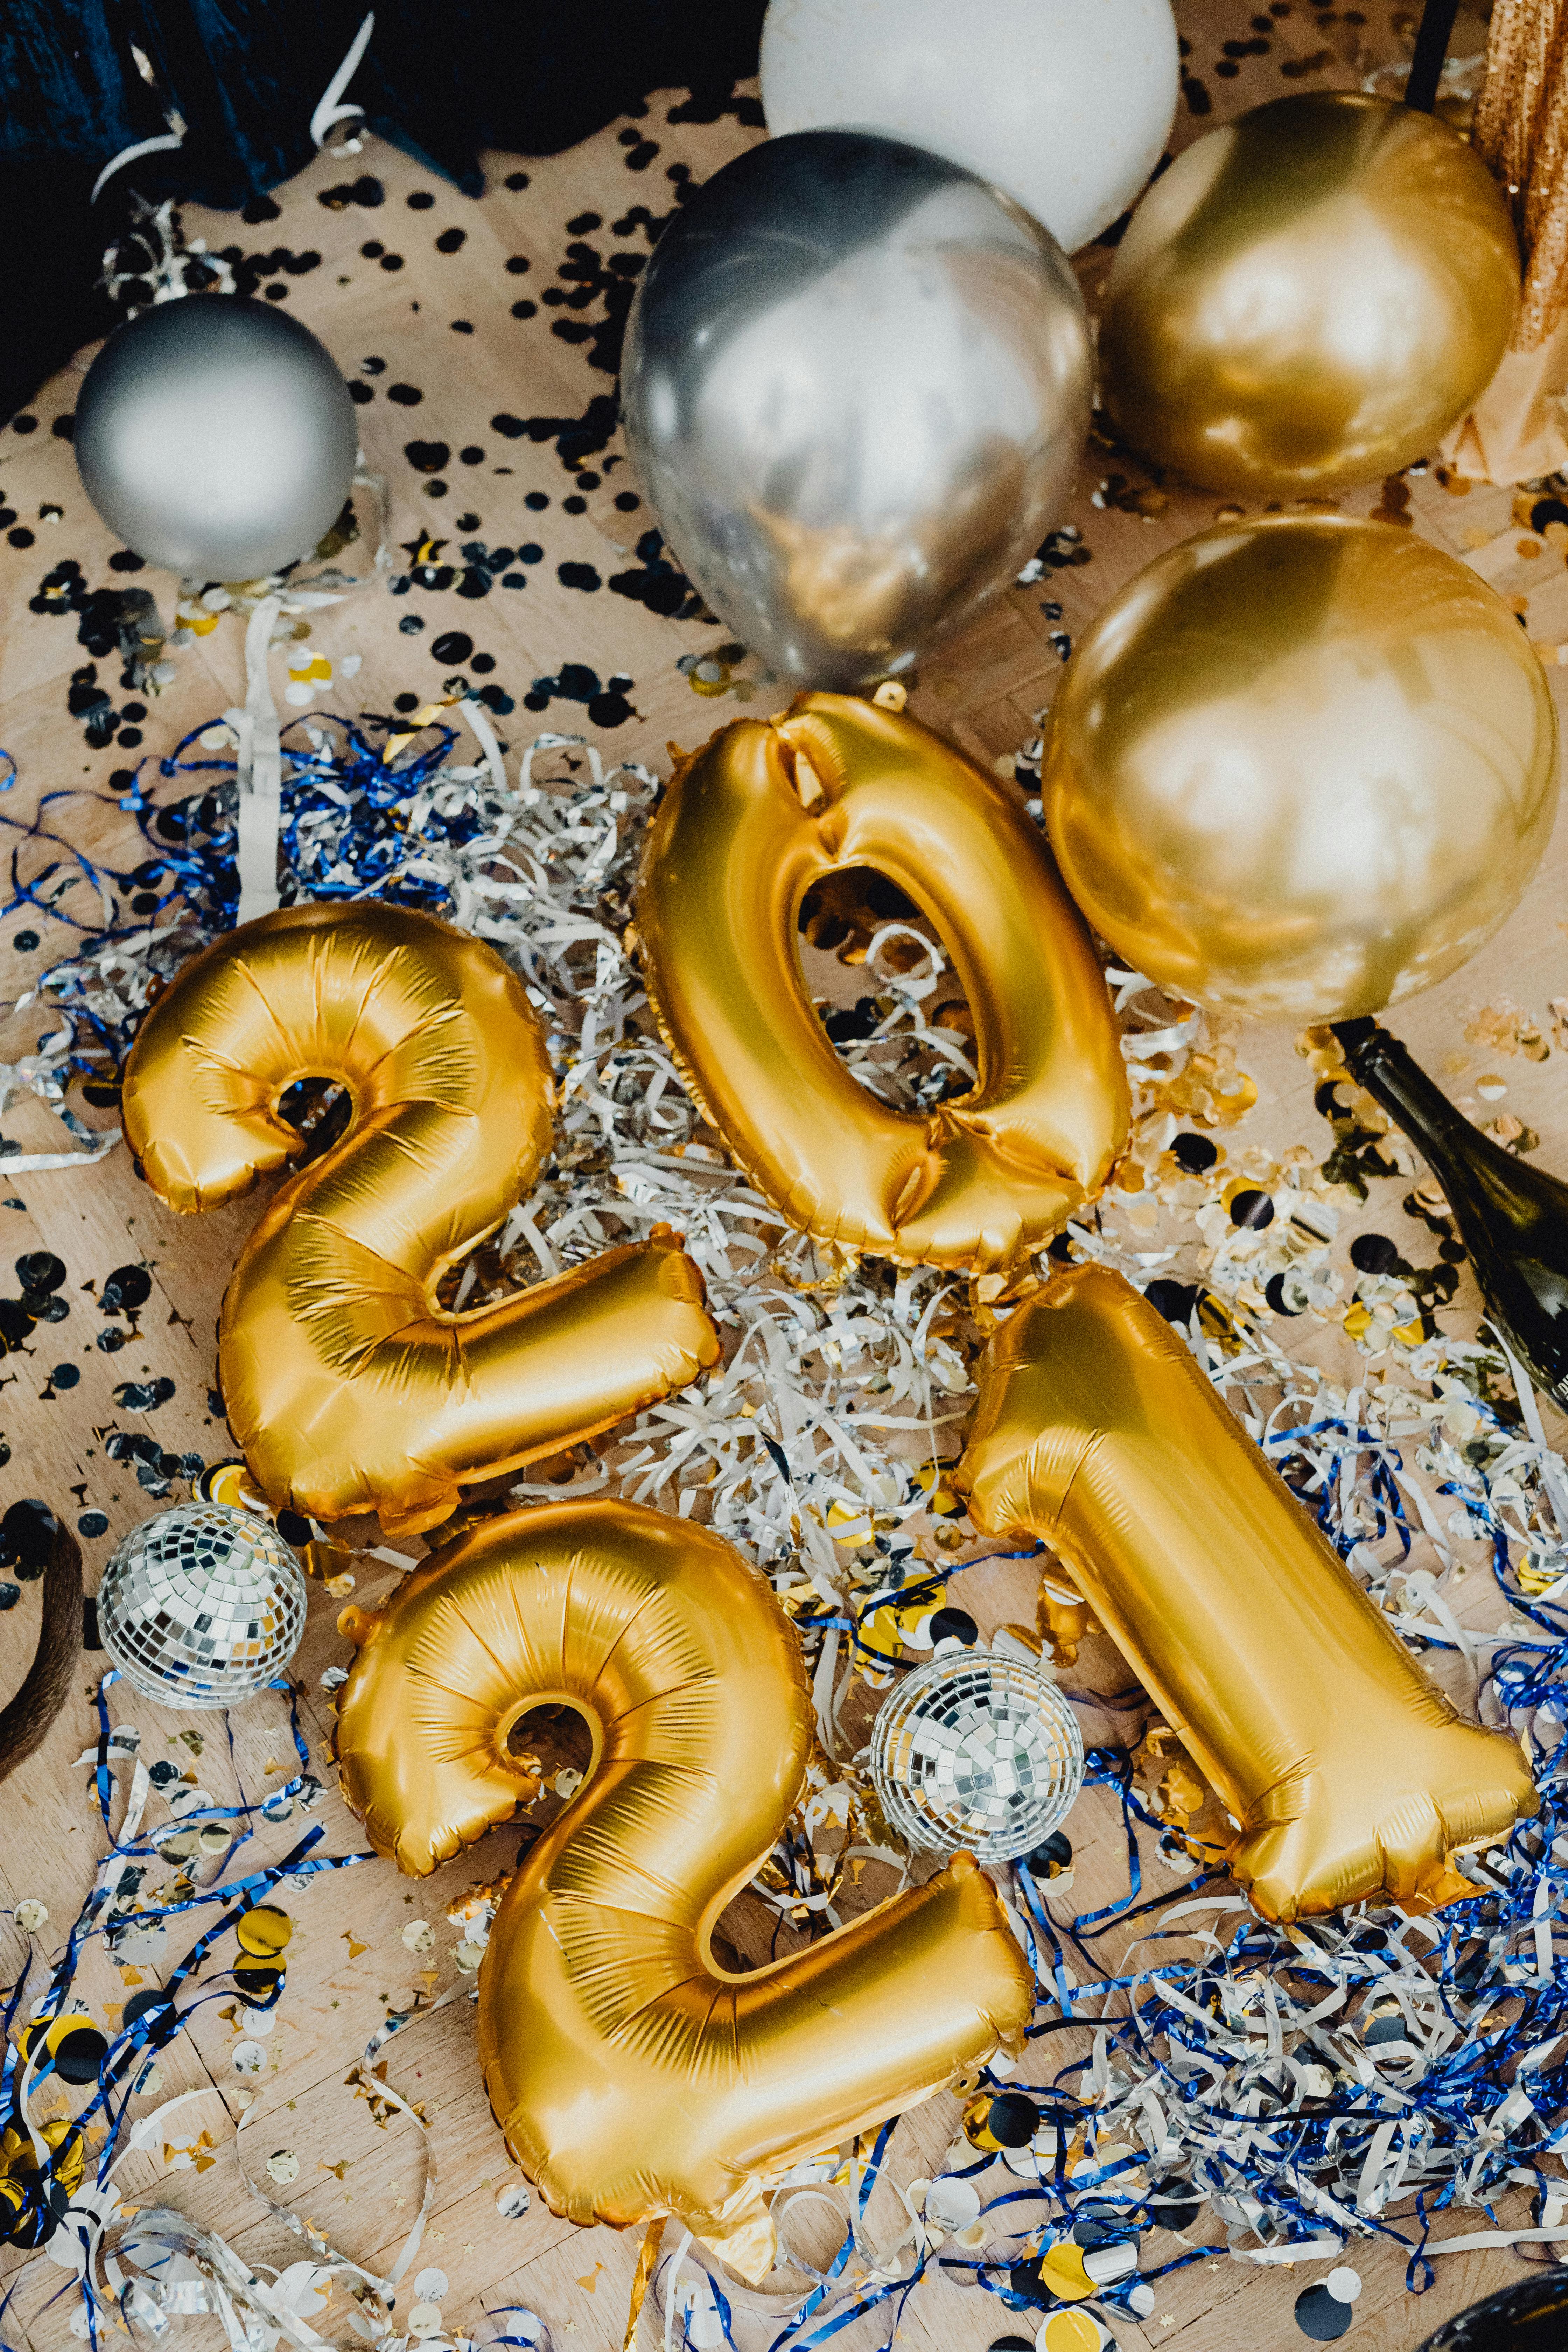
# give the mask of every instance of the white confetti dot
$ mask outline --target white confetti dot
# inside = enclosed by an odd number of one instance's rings
[[[455,1963],[459,1971],[465,1974],[473,1973],[478,1970],[484,1958],[485,1945],[466,1940],[456,1948],[454,1955]]]
[[[231,2054],[231,2062],[236,2071],[242,2074],[258,2075],[265,2068],[266,2053],[259,2042],[251,2039],[237,2043]]]
[[[242,2028],[258,2038],[265,2038],[274,2032],[277,2021],[276,2011],[270,2009],[261,2010],[247,2007],[241,2012]]]
[[[518,2180],[505,2184],[498,2193],[496,2200],[496,2209],[501,2217],[508,2220],[521,2218],[529,2210],[531,2200],[530,2189],[522,2181]]]
[[[429,1923],[421,1918],[406,1922],[401,1932],[401,1939],[405,1948],[413,1952],[421,1953],[431,1949],[435,1942],[434,1931]]]
[[[49,1915],[47,1906],[37,1899],[28,1898],[17,1904],[14,1914],[17,1926],[29,1935],[38,1933],[47,1922]]]
[[[435,2304],[418,2303],[408,2313],[407,2326],[409,2334],[416,2337],[424,2337],[439,2333],[443,2328],[442,2314]]]
[[[933,2183],[925,2199],[925,2217],[946,2230],[960,2230],[977,2218],[980,2208],[980,2195],[973,2182],[964,2178],[946,2177]]]
[[[296,2152],[289,2148],[281,2148],[273,2152],[267,2160],[266,2169],[274,2182],[280,2184],[290,2182],[298,2177],[300,2168],[300,2161]]]
[[[1348,2266],[1340,2266],[1331,2271],[1323,2282],[1329,2294],[1340,2302],[1352,2303],[1361,2294],[1363,2284],[1359,2273]]]
[[[414,2280],[413,2291],[419,2303],[438,2303],[449,2293],[449,2284],[447,2274],[437,2267],[429,2267],[421,2271]]]

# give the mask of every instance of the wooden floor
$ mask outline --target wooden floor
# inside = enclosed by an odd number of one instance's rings
[[[751,108],[698,123],[667,92],[574,152],[541,163],[493,158],[488,195],[473,203],[387,147],[321,161],[279,194],[275,220],[189,213],[186,232],[248,257],[371,396],[358,411],[367,458],[388,480],[399,569],[426,539],[541,546],[526,592],[366,591],[315,619],[310,643],[336,667],[316,709],[389,710],[399,694],[425,701],[454,669],[500,687],[517,707],[497,721],[514,751],[540,729],[581,730],[609,753],[663,762],[667,740],[692,744],[741,709],[733,696],[699,697],[678,662],[721,646],[723,631],[662,617],[624,590],[648,564],[637,541],[651,526],[612,436],[585,488],[569,478],[555,440],[516,429],[520,419],[580,420],[613,384],[594,364],[609,250],[647,250],[642,220],[669,208],[678,173],[704,176],[759,135]],[[160,2062],[164,2088],[205,2091],[120,2176],[132,2202],[167,2201],[226,2236],[248,2261],[287,2263],[305,2252],[247,2193],[234,2158],[242,2116],[248,2169],[354,2258],[384,2271],[418,2209],[426,2153],[406,2117],[384,2128],[344,2078],[388,2009],[458,1982],[447,1906],[513,1864],[514,1832],[418,1885],[370,1861],[294,1896],[288,1986],[255,2079],[236,2071],[241,2024],[231,1999],[205,2000]],[[0,1264],[45,1249],[65,1260],[68,1309],[0,1372],[1,1501],[39,1495],[102,1530],[83,1538],[92,1583],[115,1540],[158,1504],[105,1446],[116,1428],[209,1463],[231,1449],[208,1409],[215,1312],[254,1205],[178,1222],[139,1186],[122,1146],[97,1164],[23,1177],[0,1211]],[[31,608],[46,572],[74,559],[93,588],[126,584],[54,425],[72,411],[85,352],[0,439],[0,491],[16,520],[0,530],[0,739],[20,772],[0,814],[21,818],[48,792],[109,792],[113,771],[168,748],[243,696],[242,633],[232,616],[178,656],[175,678],[140,721],[141,745],[90,746],[67,699],[87,662],[71,622]],[[558,2352],[614,2352],[625,2324],[637,2236],[574,2229],[542,2208],[503,2220],[495,2200],[513,2176],[479,2088],[469,2004],[460,2000],[406,2030],[388,2049],[388,2078],[426,2110],[439,2182],[415,2276],[437,2269],[443,2326],[465,2332],[498,2305],[526,2304],[548,2320]],[[1091,560],[1011,594],[983,625],[928,665],[911,707],[989,759],[1016,751],[1051,697],[1070,635],[1136,567],[1212,517],[1214,502],[1091,448],[1070,510]],[[1516,1053],[1510,1008],[1524,1008],[1551,1042],[1553,1003],[1568,998],[1563,831],[1510,926],[1463,973],[1401,1011],[1403,1034],[1457,1095],[1493,1070],[1507,1081],[1506,1107],[1540,1132],[1542,1163],[1568,1169],[1568,1052]],[[1296,89],[1353,85],[1398,53],[1416,11],[1371,0],[1359,11],[1184,0],[1189,83],[1176,142],[1236,110]],[[62,1721],[0,1798],[0,1904],[43,1903],[37,1963],[55,1956],[89,1886],[101,1839],[80,1754],[93,1732],[90,1657]],[[1294,2344],[1293,2299],[1311,2275],[1218,2258],[1162,2281],[1150,2319],[1118,2324],[1120,2343],[1215,2352]],[[1545,649],[1568,640],[1563,552],[1516,527],[1508,491],[1446,489],[1430,473],[1407,485],[1415,528],[1474,562],[1517,606]],[[293,1768],[283,1701],[268,1697],[234,1716],[232,1763],[220,1729],[119,1697],[113,1712],[141,1726],[146,1760],[169,1759],[221,1803],[280,1784]],[[1349,2255],[1365,2281],[1352,2334],[1365,2348],[1411,2347],[1448,2314],[1518,2273],[1509,2253],[1454,2258],[1424,2299],[1405,2295],[1400,2251],[1369,2242]],[[1291,1033],[1252,1026],[1234,1039],[1259,1097],[1239,1141],[1329,1148]],[[316,1585],[299,1674],[329,1853],[355,1851],[358,1829],[335,1795],[321,1673],[345,1657],[333,1600]],[[990,2297],[931,2280],[904,2308],[898,2340],[933,2352],[975,2352],[1020,2322]],[[65,2352],[78,2296],[61,2272],[41,2258],[26,2267],[0,2332],[20,2352]],[[1110,1899],[1124,1884],[1120,1818],[1094,1793],[1073,1816],[1077,1908]],[[26,908],[5,921],[0,986],[10,999],[63,951],[63,929]],[[102,1352],[96,1288],[125,1264],[146,1264],[153,1286],[128,1346]],[[900,2126],[894,2177],[932,2172],[955,2127],[957,2102],[941,2098]],[[79,1983],[102,2020],[179,1958],[188,1938],[173,1935],[163,1960],[116,1969],[95,1949]],[[976,1570],[960,1589],[985,1629],[1032,1609],[1024,1570]],[[56,803],[69,837],[121,863],[129,827],[109,801]],[[36,1584],[0,1628],[0,1695],[18,1680],[37,1622]],[[58,1127],[24,1096],[0,1115],[23,1153],[60,1148]],[[1328,1362],[1346,1343],[1328,1326],[1279,1331]],[[121,1383],[166,1380],[174,1390],[146,1412],[113,1396]],[[0,1977],[21,1964],[21,1932],[0,1922]],[[1398,1220],[1398,1190],[1385,1184],[1360,1223]],[[275,1858],[301,1830],[298,1818],[247,1849]],[[844,2352],[882,2341],[880,2316],[843,2333]],[[20,1013],[2,1051],[26,1051],[39,1024]],[[211,2322],[181,2320],[174,2342],[216,2341]],[[393,1580],[367,1562],[356,1598],[372,1601]],[[892,2197],[879,2190],[871,2224],[896,2237]],[[1454,54],[1480,47],[1481,26],[1464,11]],[[1110,254],[1091,249],[1082,270],[1091,298]],[[1151,2234],[1145,2270],[1181,2251]],[[738,1917],[736,1940],[760,1950],[756,1919]],[[1089,1663],[1118,1685],[1122,1672],[1108,1654]],[[342,2299],[320,2326],[343,2339]],[[113,658],[97,671],[122,708]],[[581,309],[549,299],[590,286]],[[7,2285],[25,2259],[0,2250]]]

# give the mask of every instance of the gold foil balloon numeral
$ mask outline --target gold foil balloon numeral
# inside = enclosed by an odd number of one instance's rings
[[[1474,1889],[1450,1864],[1453,1850],[1496,1840],[1537,1806],[1527,1762],[1513,1738],[1464,1722],[1373,1603],[1154,1308],[1119,1275],[1087,1265],[1063,1276],[1002,1326],[984,1358],[974,1428],[961,1474],[975,1524],[990,1535],[1043,1538],[1056,1551],[1237,1824],[1229,1866],[1266,1916],[1289,1920],[1380,1896],[1426,1908]]]
[[[340,1622],[358,1648],[340,1704],[338,1743],[343,1790],[378,1850],[421,1875],[510,1817],[540,1786],[532,1760],[513,1752],[509,1737],[531,1707],[565,1704],[586,1719],[593,1758],[583,1790],[537,1841],[502,1898],[479,1978],[478,2044],[490,2104],[514,2155],[556,2210],[582,2223],[676,2216],[753,2280],[770,2269],[776,2242],[763,2189],[784,2170],[940,2089],[1005,2045],[1016,2053],[1033,2010],[1034,1984],[992,1886],[971,1856],[791,1958],[739,1976],[715,1967],[710,1937],[725,1906],[766,1857],[803,1789],[814,1717],[798,1638],[770,1589],[731,1547],[708,1530],[632,1504],[572,1501],[487,1522],[410,1575],[378,1615],[350,1608]]]
[[[480,940],[427,915],[359,902],[294,907],[240,928],[188,964],[152,1010],[126,1066],[124,1130],[151,1186],[176,1210],[201,1211],[237,1197],[300,1154],[302,1139],[278,1111],[284,1091],[307,1076],[342,1084],[353,1101],[348,1132],[276,1191],[240,1254],[225,1298],[219,1330],[219,1379],[234,1433],[268,1500],[323,1518],[378,1510],[387,1533],[409,1535],[450,1515],[463,1484],[559,1451],[686,1384],[720,1352],[698,1270],[666,1230],[468,1314],[443,1312],[435,1297],[441,1276],[494,1231],[533,1182],[551,1140],[552,1090],[544,1043],[518,977]]]
[[[637,904],[651,999],[687,1082],[753,1181],[786,1217],[819,1239],[897,1258],[983,1272],[1005,1269],[1046,1243],[1100,1186],[1127,1133],[1127,1087],[1113,1014],[1088,932],[1063,887],[1044,839],[1012,789],[902,713],[846,696],[805,694],[779,722],[737,720],[679,768],[650,828]],[[977,1082],[971,1092],[920,1116],[897,1112],[864,1090],[836,1055],[804,983],[796,931],[807,890],[837,869],[873,866],[890,877],[928,915],[952,956],[974,1020]]]

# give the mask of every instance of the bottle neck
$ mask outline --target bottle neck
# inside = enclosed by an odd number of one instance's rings
[[[1355,1080],[1396,1119],[1415,1142],[1442,1153],[1446,1147],[1460,1147],[1468,1156],[1487,1150],[1489,1141],[1424,1072],[1402,1042],[1371,1021],[1338,1024],[1335,1032],[1345,1052],[1347,1066]]]

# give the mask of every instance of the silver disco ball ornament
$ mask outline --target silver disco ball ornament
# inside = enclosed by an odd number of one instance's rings
[[[280,1674],[292,1657],[304,1628],[307,1590],[296,1556],[270,1522],[257,1515],[209,1501],[174,1507],[142,1524],[119,1545],[107,1565],[98,1594],[99,1629],[105,1650],[136,1689],[164,1706],[180,1710],[223,1708],[243,1702]]]
[[[1077,1720],[1054,1684],[1035,1665],[986,1651],[955,1650],[910,1673],[875,1719],[870,1748],[871,1775],[885,1817],[913,1845],[946,1853],[966,1849],[983,1860],[1005,1860],[1030,1851],[1052,1832],[1067,1814],[1083,1785],[1084,1752]]]

